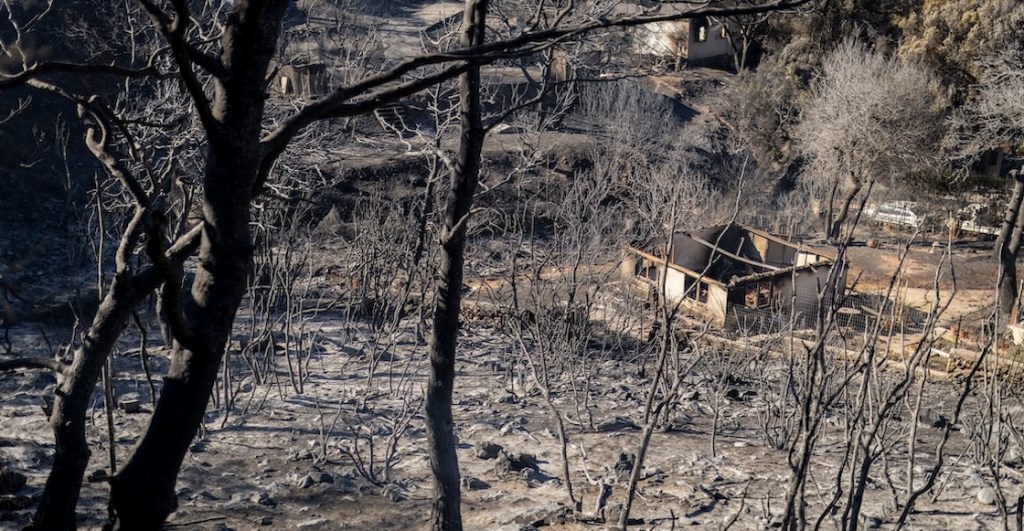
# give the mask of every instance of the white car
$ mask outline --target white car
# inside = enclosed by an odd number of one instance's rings
[[[867,205],[862,212],[863,217],[876,223],[903,226],[916,229],[921,227],[924,221],[924,217],[919,215],[914,211],[917,207],[917,203],[909,201],[896,201],[880,204],[882,205]]]

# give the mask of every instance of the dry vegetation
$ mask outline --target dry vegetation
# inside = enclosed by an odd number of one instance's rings
[[[877,33],[928,21],[866,19],[827,3],[784,15],[733,12],[736,67],[759,66],[740,74],[694,66],[675,73],[661,57],[653,70],[608,57],[634,50],[597,3],[559,15],[516,1],[491,6],[479,0],[455,4],[268,2],[286,30],[245,28],[224,15],[234,4],[202,3],[190,19],[185,1],[100,12],[131,45],[132,67],[103,72],[142,83],[96,87],[96,98],[76,92],[74,67],[56,78],[24,56],[39,38],[91,43],[85,56],[124,59],[114,47],[95,43],[97,21],[89,19],[64,34],[41,12],[4,2],[12,35],[0,34],[0,102],[11,103],[6,122],[36,129],[33,139],[0,135],[0,146],[17,146],[18,160],[0,164],[0,425],[0,528],[99,528],[114,520],[126,528],[248,529],[672,529],[683,526],[724,529],[1020,529],[1024,502],[1023,359],[1005,326],[1016,305],[1016,259],[1024,237],[1024,177],[993,186],[1007,212],[997,243],[930,225],[919,231],[875,224],[862,213],[879,196],[931,198],[942,217],[977,180],[965,170],[978,154],[938,149],[969,130],[983,130],[982,148],[1019,140],[1013,131],[978,126],[1015,118],[990,79],[967,106],[938,89],[948,73],[898,61]],[[831,249],[839,258],[810,315],[784,311],[784,300],[763,311],[763,326],[717,326],[671,297],[664,274],[643,288],[620,267],[627,245],[733,221]],[[258,84],[231,81],[274,79],[273,65],[306,63],[324,59],[326,86],[353,88],[320,94],[266,94]],[[27,104],[36,94],[77,104],[80,125]],[[253,46],[245,60],[221,63],[218,47]],[[268,41],[215,40],[222,31]],[[570,63],[581,79],[555,76]],[[459,49],[480,52],[467,63]]]

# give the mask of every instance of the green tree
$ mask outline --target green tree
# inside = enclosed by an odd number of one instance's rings
[[[970,98],[952,114],[950,133],[946,140],[947,151],[969,163],[988,150],[999,149],[1019,154],[1024,145],[1024,50],[1019,46],[1002,50],[998,55],[977,61],[985,67],[978,73],[981,77]],[[1024,214],[1021,209],[1024,198],[1024,175],[1013,171],[1015,185],[1001,223],[1001,228],[994,251],[999,264],[997,287],[998,310],[1001,322],[1007,323],[1019,297],[1017,279],[1016,263],[1024,242]]]
[[[918,8],[899,18],[897,22],[902,32],[902,40],[897,51],[902,57],[920,61],[934,69],[957,93],[962,93],[983,76],[986,67],[985,60],[1007,49],[1018,48],[1024,43],[1024,4],[1018,0],[925,0]]]

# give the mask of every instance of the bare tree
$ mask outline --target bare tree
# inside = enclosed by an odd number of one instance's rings
[[[200,426],[222,362],[227,341],[252,270],[253,247],[250,221],[253,197],[263,192],[280,155],[312,124],[321,120],[357,116],[465,73],[461,91],[463,110],[462,147],[447,206],[431,358],[432,372],[427,398],[428,430],[436,482],[434,526],[440,529],[461,529],[458,466],[454,450],[451,408],[466,223],[478,177],[482,139],[478,100],[479,66],[507,57],[522,57],[541,51],[556,43],[597,29],[696,17],[761,12],[801,4],[808,0],[774,0],[747,8],[704,6],[678,13],[577,17],[572,2],[553,13],[539,8],[524,30],[511,38],[484,43],[486,3],[467,3],[463,46],[457,50],[404,58],[378,72],[339,86],[283,118],[268,124],[266,84],[289,2],[282,0],[243,0],[211,3],[194,13],[186,0],[136,1],[155,38],[164,43],[147,63],[134,57],[124,63],[35,62],[25,57],[0,76],[0,90],[26,85],[60,94],[81,106],[100,124],[87,139],[112,175],[127,175],[106,147],[118,118],[97,105],[98,98],[61,87],[52,74],[175,77],[189,98],[206,155],[201,164],[202,218],[187,240],[170,248],[162,235],[163,210],[151,202],[144,190],[133,193],[138,208],[126,247],[133,246],[145,227],[148,254],[162,288],[164,315],[174,339],[172,361],[153,415],[124,467],[111,479],[111,503],[121,528],[157,529],[177,506],[174,485],[186,452]],[[134,307],[134,295],[111,286],[111,306],[102,307],[93,325],[106,325],[77,354],[63,391],[74,408],[54,414],[55,430],[84,423],[85,407],[112,342],[124,330],[122,319],[108,317]],[[83,437],[74,436],[79,444],[66,455],[68,466],[55,467],[35,523],[42,529],[74,528],[74,506],[88,454]],[[175,258],[199,236],[197,265],[193,281],[186,286]],[[63,369],[55,363],[32,362],[27,366]],[[59,449],[67,437],[57,432]]]
[[[826,200],[825,233],[830,240],[838,240],[842,226],[849,216],[850,208],[858,194],[872,182],[897,180],[916,170],[927,168],[935,160],[936,146],[941,133],[941,103],[935,78],[922,67],[901,62],[869,49],[851,36],[829,54],[823,62],[821,76],[815,84],[803,110],[799,133],[801,150],[808,159],[807,174],[828,184],[828,196]]]

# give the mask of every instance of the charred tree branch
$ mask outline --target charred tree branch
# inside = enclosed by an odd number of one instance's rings
[[[68,73],[94,75],[99,75],[130,78],[159,77],[164,76],[154,66],[150,65],[139,69],[135,69],[113,65],[102,65],[56,62],[48,62],[35,65],[14,75],[0,75],[0,90],[13,88],[27,84],[32,80],[37,79],[44,75],[56,73]]]
[[[190,19],[190,14],[186,3],[180,0],[173,0],[175,15],[172,19],[150,0],[137,0],[148,14],[155,28],[164,36],[171,48],[172,55],[179,68],[179,74],[195,106],[201,122],[207,131],[215,131],[217,122],[213,115],[210,102],[193,68],[193,59],[196,55],[185,39],[185,35]]]
[[[37,358],[26,357],[7,360],[0,360],[0,372],[4,372],[22,369],[48,369],[62,375],[64,375],[68,365],[59,360],[51,358]]]

